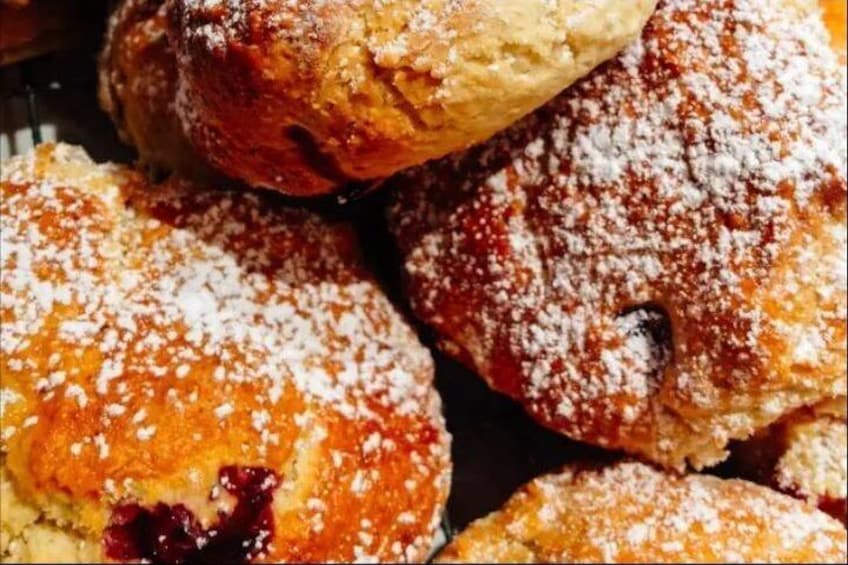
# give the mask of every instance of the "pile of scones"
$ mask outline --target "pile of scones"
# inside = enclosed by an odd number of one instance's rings
[[[848,289],[848,94],[843,0],[118,0],[112,8],[99,63],[98,101],[139,158],[134,166],[93,162],[80,147],[49,143],[2,163],[0,220],[0,558],[4,562],[139,562],[162,563],[347,562],[842,562],[848,561],[847,319]],[[434,380],[434,360],[403,311],[407,306],[439,346],[548,429],[615,454],[605,461],[585,460],[536,479],[442,547],[436,536],[451,488],[451,445]],[[405,304],[393,304],[365,263],[355,227],[308,204],[318,198],[375,192],[400,257]]]

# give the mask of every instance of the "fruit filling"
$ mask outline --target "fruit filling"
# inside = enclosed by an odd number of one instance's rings
[[[170,505],[159,503],[152,507],[144,507],[136,503],[126,503],[115,507],[103,538],[107,557],[117,560],[144,560],[154,563],[243,563],[248,562],[265,551],[273,536],[273,515],[271,507],[273,492],[279,482],[275,472],[263,467],[226,466],[219,471],[219,485],[236,498],[238,503],[230,514],[220,513],[216,523],[205,529],[190,510],[181,504]]]

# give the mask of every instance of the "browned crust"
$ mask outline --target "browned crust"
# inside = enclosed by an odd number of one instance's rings
[[[538,478],[521,489],[498,511],[474,523],[455,538],[436,560],[441,563],[551,563],[564,562],[649,563],[690,562],[844,562],[846,558],[846,531],[839,522],[800,502],[755,484],[737,480],[724,480],[704,475],[678,476],[661,472],[639,463],[621,463],[607,468],[567,468],[561,473]]]
[[[127,167],[93,164],[78,147],[42,145],[31,155],[2,163],[3,260],[0,287],[2,291],[2,466],[21,502],[12,512],[36,511],[39,521],[98,546],[115,504],[184,504],[208,524],[219,509],[210,494],[223,465],[260,466],[276,471],[282,483],[275,492],[273,540],[264,561],[349,561],[368,554],[383,560],[421,560],[426,556],[447,494],[450,470],[449,437],[444,428],[429,355],[363,268],[353,230],[297,209],[282,209],[255,195],[202,189],[174,179],[155,186]],[[27,527],[10,535],[24,544]]]
[[[416,315],[436,328],[449,353],[462,355],[496,389],[515,397],[542,423],[575,438],[636,453],[670,466],[707,466],[725,458],[728,439],[745,437],[796,408],[844,393],[846,355],[844,269],[846,195],[844,126],[846,110],[844,72],[831,51],[813,2],[663,1],[639,43],[530,117],[480,147],[400,176],[390,220],[405,258],[409,293]],[[665,349],[652,332],[628,325],[635,315],[645,325],[667,326]],[[798,154],[810,161],[791,165]]]

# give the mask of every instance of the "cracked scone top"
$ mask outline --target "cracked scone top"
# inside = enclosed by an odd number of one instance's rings
[[[846,394],[846,84],[844,71],[831,51],[816,2],[748,0],[667,0],[662,2],[637,43],[537,112],[480,147],[402,175],[388,218],[405,258],[408,292],[416,315],[436,328],[444,348],[472,366],[495,388],[519,400],[540,422],[575,438],[640,454],[668,466],[705,466],[725,458],[728,440],[745,437],[798,407]]]
[[[139,174],[117,165],[94,165],[79,148],[47,145],[2,164],[2,390],[2,557],[10,560],[51,561],[50,549],[82,562],[100,560],[196,561],[211,557],[228,561],[416,561],[426,557],[446,498],[449,479],[448,436],[444,428],[429,354],[361,266],[352,231],[298,210],[282,210],[255,195],[196,190],[176,180],[150,187]]]
[[[563,88],[609,58],[637,36],[657,0],[299,0],[178,0],[168,3],[170,37],[176,52],[178,72],[177,112],[190,139],[220,172],[248,183],[302,196],[330,192],[346,181],[378,178],[482,141],[553,97]]]
[[[601,469],[570,467],[557,474],[540,477],[521,489],[498,511],[473,523],[439,554],[436,562],[483,563],[657,563],[714,562],[718,563],[773,562],[793,563],[846,562],[846,531],[839,522],[799,501],[751,483],[695,474],[683,477],[663,473],[644,464],[625,462]]]

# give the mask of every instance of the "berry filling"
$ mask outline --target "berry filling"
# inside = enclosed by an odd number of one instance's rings
[[[151,508],[132,503],[122,504],[114,508],[109,524],[103,535],[106,554],[111,559],[125,561],[142,559],[154,563],[246,563],[266,550],[273,533],[273,514],[270,506],[278,479],[273,471],[260,467],[226,466],[219,471],[219,484],[239,501],[230,514],[220,513],[216,524],[205,530],[192,512],[182,504],[171,505],[160,503]]]

